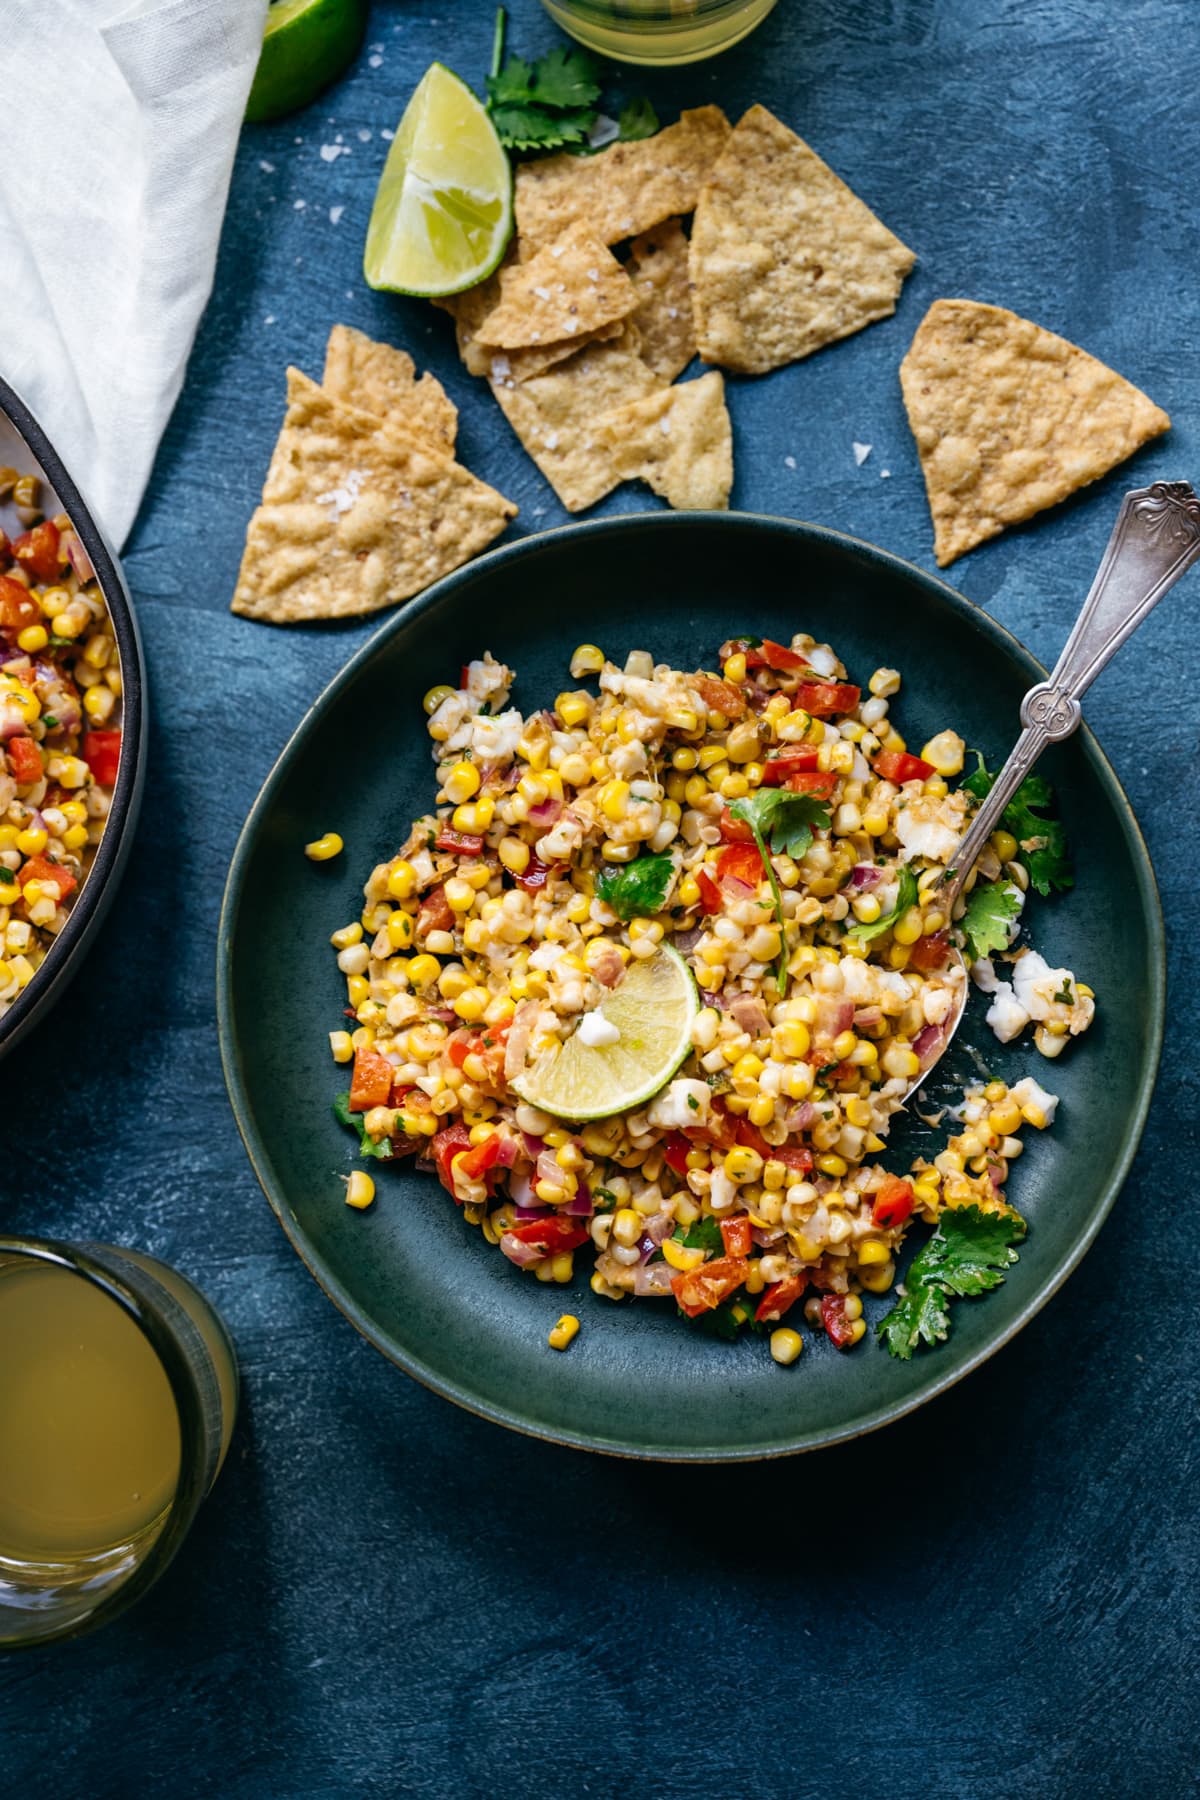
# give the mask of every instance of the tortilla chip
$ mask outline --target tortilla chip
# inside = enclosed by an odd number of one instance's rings
[[[640,298],[633,320],[642,335],[642,358],[667,382],[673,381],[691,361],[696,352],[688,267],[688,243],[678,218],[672,218],[634,239],[626,269]]]
[[[523,381],[564,361],[590,342],[607,341],[619,336],[623,328],[623,320],[571,338],[511,351],[496,350],[480,339],[481,330],[501,299],[501,276],[517,266],[517,258],[514,250],[499,271],[473,288],[434,303],[454,318],[459,355],[468,372],[479,377]]]
[[[763,107],[756,104],[741,118],[698,201],[691,238],[690,263],[696,335],[702,358],[746,373],[760,373],[801,358],[890,314],[915,257],[804,142]]]
[[[551,344],[573,338],[619,321],[631,314],[639,302],[636,290],[622,266],[586,225],[577,222],[527,260],[500,276],[500,301],[476,327],[476,339],[502,351]]]
[[[622,479],[643,479],[674,508],[683,510],[726,509],[733,480],[731,425],[725,403],[723,377],[714,370],[694,381],[665,388],[606,414],[596,425],[596,438],[610,450],[614,467]]]
[[[940,566],[1098,479],[1171,424],[1168,415],[1120,375],[1069,342],[1003,308],[965,300],[937,300],[923,319],[899,370],[905,405],[920,455],[935,532],[935,556]]]
[[[481,550],[499,534],[518,509],[447,456],[361,410],[341,404],[296,369],[288,369],[288,408],[263,489],[263,501],[252,517],[233,603],[234,612],[281,624],[370,613],[416,593]]]
[[[404,351],[373,340],[353,328],[335,324],[329,336],[322,386],[334,399],[356,407],[429,442],[430,447],[452,455],[456,436],[458,411],[435,378],[427,373],[417,379],[414,362]]]
[[[641,141],[615,143],[594,156],[556,155],[519,164],[516,175],[515,204],[518,233],[526,245],[550,242],[575,221],[585,222],[604,243],[611,244],[644,231],[674,215],[693,211],[700,191],[731,132],[727,119],[718,107],[708,106],[684,112],[677,123]]]
[[[637,333],[627,325],[620,338],[610,343],[590,345],[552,371],[520,383],[492,380],[492,391],[518,437],[567,508],[573,513],[592,505],[620,483],[610,450],[597,439],[596,424],[601,415],[657,389],[662,383],[639,357]]]

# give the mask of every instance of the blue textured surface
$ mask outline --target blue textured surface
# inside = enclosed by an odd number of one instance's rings
[[[411,1795],[858,1794],[898,1799],[1182,1793],[1196,1778],[1194,1336],[1197,955],[1192,906],[1197,813],[1196,576],[1154,615],[1088,701],[1089,716],[1138,809],[1159,874],[1167,918],[1173,1003],[1164,1070],[1139,1162],[1094,1251],[1060,1297],[983,1371],[917,1416],[859,1444],[782,1464],[689,1471],[612,1463],[510,1436],[448,1408],[390,1368],[339,1318],[286,1246],[247,1168],[223,1092],[214,1030],[212,966],[221,883],[239,825],[265,772],[305,707],[371,626],[275,633],[227,614],[242,533],[279,423],[286,360],[319,374],[326,330],[338,318],[404,344],[443,380],[462,409],[462,457],[522,506],[517,532],[561,522],[559,505],[455,357],[446,320],[363,289],[358,257],[383,145],[417,76],[438,55],[478,82],[490,54],[489,4],[375,6],[367,50],[351,77],[297,120],[244,135],[214,294],[126,561],[151,663],[153,761],[141,829],[122,896],[68,1002],[4,1067],[0,1144],[4,1228],[141,1244],[192,1274],[226,1314],[242,1357],[246,1405],[228,1467],[179,1562],[147,1602],[106,1634],[0,1665],[0,1790],[31,1797]],[[1010,305],[1110,361],[1171,411],[1176,428],[1121,474],[957,565],[951,576],[1046,659],[1056,651],[1127,484],[1200,472],[1200,311],[1194,279],[1200,127],[1191,80],[1200,27],[1193,0],[784,0],[760,32],[727,58],[666,76],[622,75],[625,92],[651,92],[665,118],[683,103],[764,101],[800,130],[922,258],[893,319],[764,381],[731,383],[739,505],[843,527],[932,567],[928,516],[894,370],[929,300],[954,293]],[[513,47],[533,52],[554,35],[532,0],[514,5]],[[34,1123],[9,1097],[48,1088]],[[606,507],[641,509],[642,491],[624,489]],[[351,154],[321,160],[340,132]],[[875,446],[858,470],[851,440]]]

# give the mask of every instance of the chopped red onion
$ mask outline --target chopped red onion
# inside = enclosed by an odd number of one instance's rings
[[[577,1217],[591,1217],[595,1211],[590,1191],[586,1183],[580,1179],[576,1194],[568,1203],[564,1210],[569,1215]]]
[[[931,1059],[943,1035],[943,1027],[931,1024],[924,1027],[913,1040],[912,1047],[914,1053],[922,1064]]]
[[[65,554],[73,570],[82,582],[91,581],[95,576],[94,568],[78,534],[69,527],[60,534],[60,548]]]
[[[859,864],[854,867],[851,873],[849,884],[856,892],[869,891],[878,885],[884,878],[884,871],[874,865]]]
[[[542,1260],[545,1254],[544,1249],[525,1243],[508,1232],[501,1235],[500,1246],[503,1254],[517,1266],[524,1267]]]
[[[530,806],[528,814],[529,823],[537,827],[552,827],[561,816],[564,809],[564,802],[552,797]]]
[[[634,1280],[634,1294],[644,1297],[665,1296],[672,1292],[671,1283],[674,1273],[665,1260],[651,1264],[643,1264],[636,1269]]]
[[[540,1204],[531,1206],[516,1204],[514,1208],[514,1216],[519,1221],[527,1221],[545,1217],[552,1212],[552,1208],[546,1205]]]

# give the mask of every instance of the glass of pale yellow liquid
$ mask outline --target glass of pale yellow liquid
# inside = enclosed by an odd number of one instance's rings
[[[0,1236],[0,1648],[24,1647],[78,1634],[115,1616],[149,1588],[174,1556],[222,1465],[237,1409],[238,1377],[232,1344],[218,1315],[190,1281],[141,1251]]]
[[[542,0],[544,8],[560,27],[593,50],[614,59],[643,64],[671,65],[701,60],[731,47],[745,37],[771,12],[777,0]]]

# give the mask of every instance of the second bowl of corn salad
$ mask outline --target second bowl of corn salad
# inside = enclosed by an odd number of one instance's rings
[[[1158,1047],[1161,948],[1149,865],[1119,789],[1089,737],[1056,753],[1048,773],[1074,840],[1075,889],[1016,934],[1024,899],[1067,879],[1058,825],[993,840],[969,958],[978,975],[952,1094],[921,1095],[936,1130],[898,1106],[960,1001],[962,979],[935,888],[985,775],[968,745],[995,765],[1036,664],[1000,629],[933,577],[820,529],[745,517],[591,523],[497,553],[406,609],[356,658],[310,714],[258,800],[233,864],[223,920],[219,996],[227,1078],[244,1138],[284,1227],[335,1300],[401,1366],[487,1416],[567,1441],[667,1457],[751,1455],[827,1442],[907,1410],[974,1365],[1042,1303],[1091,1242],[1135,1145]],[[1095,1101],[1114,1078],[1132,1083],[1122,1117]],[[956,1287],[945,1272],[969,1236],[971,1273]],[[943,1344],[940,1296],[950,1293],[953,1330]]]

